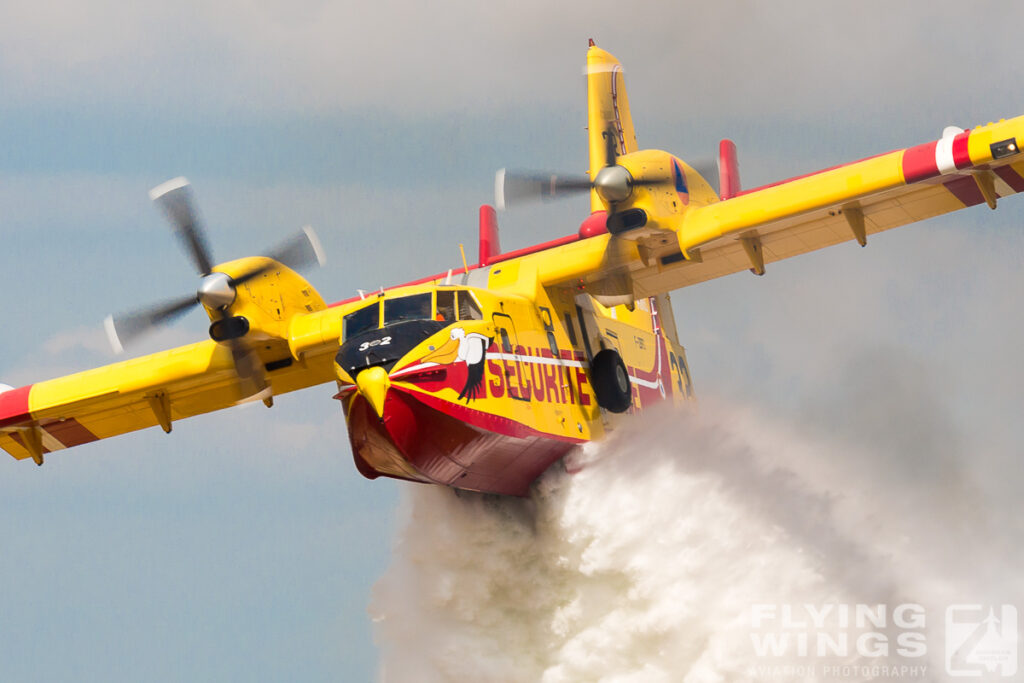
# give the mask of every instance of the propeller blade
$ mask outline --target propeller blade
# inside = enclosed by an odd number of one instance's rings
[[[205,234],[193,201],[190,184],[186,178],[178,177],[155,187],[149,193],[151,200],[160,206],[174,226],[175,232],[201,275],[209,275],[213,266],[213,258],[205,238]]]
[[[325,262],[323,250],[317,235],[311,227],[306,226],[297,234],[281,243],[270,251],[266,256],[294,270],[301,270],[314,265],[323,266]]]
[[[500,210],[506,209],[510,202],[557,199],[591,190],[591,181],[587,175],[561,175],[533,172],[519,172],[502,169],[497,172],[495,182],[495,206]]]
[[[691,169],[695,170],[718,193],[718,173],[717,162],[707,159],[699,159],[694,162],[687,162]],[[648,186],[674,182],[674,177],[671,173],[664,176],[656,176],[652,175],[644,177],[635,177],[630,181],[631,186]]]
[[[719,169],[717,160],[706,158],[702,158],[692,162],[688,162],[691,167],[715,190],[716,194],[720,193],[719,182]]]
[[[261,398],[271,395],[270,388],[267,384],[263,364],[258,355],[254,350],[248,348],[238,339],[233,339],[229,343],[234,363],[235,371],[239,381],[239,389],[242,398],[240,402]]]
[[[669,175],[667,176],[653,176],[637,178],[632,178],[629,183],[630,187],[652,186],[673,182],[673,177]]]
[[[267,254],[269,261],[234,278],[222,272],[214,273],[212,257],[193,199],[189,182],[183,177],[177,177],[150,190],[150,197],[168,216],[178,236],[202,277],[197,293],[188,297],[168,301],[128,314],[107,317],[104,324],[111,345],[117,354],[122,352],[125,344],[149,330],[174,320],[192,307],[201,303],[210,309],[212,321],[210,336],[220,342],[227,340],[229,333],[243,335],[249,328],[246,318],[228,319],[227,311],[237,296],[236,286],[282,265],[297,271],[313,264],[324,265],[323,251],[316,233],[308,226],[296,235],[279,244]],[[246,397],[269,391],[264,376],[264,369],[258,356],[236,338],[229,342],[239,380]],[[246,325],[244,331],[230,325],[240,321]],[[224,331],[224,336],[215,336],[214,328]]]
[[[314,230],[307,225],[297,234],[270,250],[266,257],[293,270],[301,270],[313,265],[322,266],[325,262],[322,247]],[[238,286],[275,268],[275,263],[268,263],[233,278],[231,282],[233,286]]]
[[[186,297],[161,303],[136,312],[116,316],[109,316],[105,319],[104,324],[110,343],[115,353],[123,353],[123,345],[152,329],[168,323],[182,315],[199,302],[194,294]]]

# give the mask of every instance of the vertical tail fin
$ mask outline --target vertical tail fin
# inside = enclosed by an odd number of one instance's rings
[[[590,172],[592,180],[601,168],[614,162],[614,157],[637,151],[637,144],[626,92],[621,64],[614,56],[590,43],[587,56],[588,119]],[[604,205],[596,192],[591,191],[592,211],[604,210]]]

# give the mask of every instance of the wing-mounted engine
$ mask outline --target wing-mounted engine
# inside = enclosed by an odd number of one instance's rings
[[[320,295],[306,279],[290,268],[268,257],[247,257],[216,266],[213,275],[223,274],[229,283],[238,283],[225,289],[225,294],[232,299],[226,308],[200,300],[211,320],[210,336],[216,341],[225,341],[233,337],[244,328],[241,334],[251,341],[286,340],[291,319],[295,315],[324,310],[327,306]]]
[[[499,171],[496,180],[496,205],[500,210],[516,202],[537,199],[552,199],[589,192],[593,215],[603,212],[606,217],[605,226],[614,236],[637,243],[644,263],[650,264],[660,257],[679,255],[677,229],[689,208],[718,202],[718,195],[697,168],[662,150],[639,150],[632,121],[622,68],[617,58],[591,43],[587,57],[588,124],[590,169],[586,175],[553,174],[546,172],[527,172]]]
[[[289,365],[293,361],[288,343],[288,330],[293,316],[327,309],[326,304],[320,295],[303,277],[287,266],[267,257],[247,257],[216,266],[215,274],[223,274],[235,282],[245,279],[234,286],[233,302],[224,309],[203,305],[211,320],[209,331],[211,339],[227,346],[231,351],[243,398],[261,398],[267,402],[272,393],[267,377],[267,372]],[[258,275],[244,277],[254,272]]]
[[[272,390],[266,372],[292,360],[287,341],[289,323],[296,314],[323,310],[327,305],[313,287],[295,271],[308,266],[323,263],[322,251],[315,233],[308,227],[267,252],[265,256],[249,257],[215,265],[186,178],[177,178],[154,188],[149,195],[165,212],[201,277],[197,292],[128,314],[108,317],[105,324],[112,345],[119,353],[125,344],[152,329],[169,323],[201,304],[211,319],[208,335],[230,352],[241,400],[261,397],[269,406]]]
[[[706,205],[719,200],[715,191],[697,170],[677,157],[661,150],[643,150],[613,158],[614,163],[599,170],[594,178],[594,188],[608,214],[607,227],[612,234],[631,240],[645,242],[654,237],[659,244],[662,238],[666,238],[689,207]]]
[[[719,202],[719,196],[698,169],[712,164],[691,165],[662,150],[639,150],[629,107],[622,67],[615,57],[591,43],[587,57],[588,123],[590,171],[584,175],[499,171],[496,177],[496,205],[500,210],[518,202],[553,199],[589,193],[592,213],[579,232],[589,238],[606,232],[612,234],[605,244],[582,247],[574,259],[545,267],[546,285],[570,282],[606,306],[631,304],[639,295],[633,276],[635,271],[683,260],[677,232],[689,209]]]
[[[657,234],[671,229],[688,206],[706,204],[719,200],[714,191],[695,169],[668,153],[658,150],[640,150],[632,119],[622,66],[615,56],[597,47],[591,40],[587,55],[587,87],[589,152],[592,212],[606,211],[608,232],[643,243],[656,250],[666,236]]]

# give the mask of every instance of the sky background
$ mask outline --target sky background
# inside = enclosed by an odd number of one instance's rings
[[[328,301],[457,265],[459,242],[475,252],[477,206],[490,201],[497,167],[586,170],[584,61],[587,37],[622,60],[639,143],[694,159],[710,157],[723,136],[737,141],[743,185],[749,187],[939,137],[945,125],[971,126],[1024,113],[1024,96],[1014,84],[1024,9],[1007,4],[917,3],[824,3],[538,2],[450,3],[240,2],[119,3],[93,2],[0,3],[0,262],[5,292],[0,308],[0,381],[15,386],[113,361],[100,328],[104,315],[193,291],[197,279],[146,190],[178,174],[190,178],[219,261],[256,253],[307,223],[318,229],[329,264],[308,277]],[[61,453],[41,467],[0,459],[0,676],[5,680],[371,680],[378,662],[367,608],[373,583],[388,564],[397,505],[407,485],[362,479],[354,469],[341,413],[328,385],[280,398],[271,412],[257,405],[176,424],[172,437],[152,430]],[[947,475],[976,483],[1018,525],[1024,373],[1020,359],[1024,202],[1010,197],[995,214],[983,206],[871,238],[865,250],[851,243],[773,266],[762,279],[743,273],[678,292],[672,299],[698,394],[739,405],[769,419],[872,444],[893,460],[894,477]],[[508,250],[574,232],[588,209],[582,199],[501,214],[502,244]],[[208,321],[198,312],[137,348],[142,352],[201,339]]]

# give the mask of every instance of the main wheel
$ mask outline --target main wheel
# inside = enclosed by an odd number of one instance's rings
[[[622,413],[630,408],[632,401],[632,393],[628,374],[625,366],[618,352],[612,349],[604,349],[594,357],[591,367],[591,379],[598,403],[601,407],[615,413]]]

